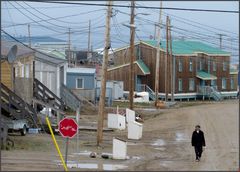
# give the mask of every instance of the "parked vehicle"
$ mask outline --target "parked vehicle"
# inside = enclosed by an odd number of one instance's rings
[[[20,132],[22,136],[25,136],[26,135],[29,128],[29,126],[26,119],[13,119],[2,116],[5,124],[8,126],[8,132]]]

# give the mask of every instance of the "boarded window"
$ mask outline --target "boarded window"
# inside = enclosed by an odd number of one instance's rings
[[[210,73],[211,67],[211,63],[209,59],[208,61],[208,73]]]
[[[195,82],[194,78],[190,78],[189,81],[189,91],[194,91],[195,89]]]
[[[182,59],[179,59],[178,67],[178,71],[181,72],[183,71],[183,66]]]
[[[226,78],[222,78],[222,89],[226,89]]]
[[[234,80],[232,76],[230,81],[231,83],[231,89],[234,89]]]
[[[189,60],[189,71],[192,72],[193,70],[193,62],[191,57]]]
[[[226,71],[227,69],[227,62],[223,62],[223,71]]]
[[[83,78],[77,78],[76,81],[76,88],[79,89],[83,89],[84,87],[84,82]]]
[[[178,91],[180,91],[181,93],[182,89],[182,79],[178,79]]]
[[[202,59],[200,59],[199,64],[199,69],[202,70],[203,70],[203,66]]]
[[[216,65],[216,61],[213,61],[213,71],[216,71],[217,69]]]

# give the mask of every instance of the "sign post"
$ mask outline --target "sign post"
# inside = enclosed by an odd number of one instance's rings
[[[63,137],[67,138],[66,139],[65,156],[65,163],[67,164],[68,147],[69,142],[69,138],[72,138],[77,134],[78,130],[78,124],[75,122],[76,121],[70,118],[65,118],[63,119],[59,122],[59,123],[58,127],[59,131]]]

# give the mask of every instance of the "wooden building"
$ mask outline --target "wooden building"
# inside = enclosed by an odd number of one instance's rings
[[[31,59],[34,55],[34,51],[19,44],[16,44],[16,42],[7,41],[1,40],[1,80],[2,78],[1,82],[9,88],[10,90],[15,91],[16,87],[15,85],[16,77],[19,73],[22,73],[24,75],[31,75],[32,70],[31,66],[28,66],[31,62],[28,60]],[[7,55],[12,46],[15,46],[13,45],[17,45],[17,51],[16,58],[19,59],[24,59],[24,61],[27,65],[25,65],[29,67],[27,68],[26,69],[24,65],[20,68],[16,70],[14,66],[17,64],[14,62],[11,64],[8,62]]]
[[[167,89],[170,97],[171,89],[171,77],[174,77],[174,95],[175,99],[194,98],[195,100],[198,96],[202,97],[212,97],[215,99],[220,99],[219,93],[222,96],[229,96],[237,94],[236,90],[237,84],[235,80],[231,81],[230,68],[230,53],[223,51],[219,49],[200,42],[182,40],[184,41],[172,41],[172,55],[168,56],[169,65],[168,63],[167,77],[168,85]],[[138,91],[148,90],[154,96],[155,84],[156,49],[156,41],[141,41],[136,43],[135,44],[135,69],[134,67],[135,75],[135,90]],[[130,55],[129,45],[115,50],[113,59],[114,65],[108,68],[108,79],[115,80],[120,80],[124,81],[124,87],[127,92],[129,89]],[[164,98],[165,94],[165,70],[166,48],[166,41],[161,41],[160,45],[159,92],[160,98]],[[170,66],[171,62],[174,72],[170,72]],[[139,61],[142,65],[137,65]]]

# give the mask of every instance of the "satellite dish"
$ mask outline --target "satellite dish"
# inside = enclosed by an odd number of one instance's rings
[[[12,46],[7,55],[7,59],[9,63],[11,63],[16,59],[17,49],[17,45],[13,45],[15,46]]]

